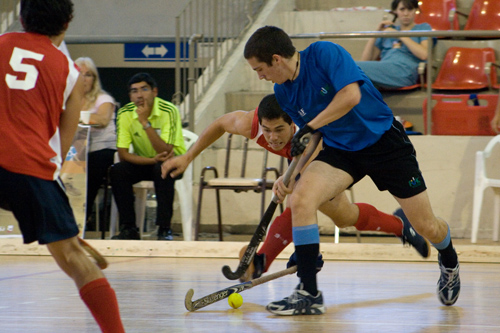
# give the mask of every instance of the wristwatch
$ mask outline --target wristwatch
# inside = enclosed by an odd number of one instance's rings
[[[144,130],[146,130],[151,127],[151,123],[148,121],[146,125],[144,126],[143,127]]]

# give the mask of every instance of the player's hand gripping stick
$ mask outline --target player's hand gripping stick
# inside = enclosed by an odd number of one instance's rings
[[[303,128],[298,131],[293,137],[291,141],[291,153],[292,157],[294,157],[302,154],[307,146],[310,140],[311,134],[314,130],[309,126],[306,124]]]

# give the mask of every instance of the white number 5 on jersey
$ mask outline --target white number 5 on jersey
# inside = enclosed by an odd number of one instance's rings
[[[44,57],[44,55],[30,51],[15,47],[14,49],[9,63],[14,71],[26,74],[24,79],[19,79],[14,75],[6,74],[5,80],[9,88],[14,89],[18,89],[27,91],[35,87],[36,83],[39,73],[34,65],[26,64],[22,63],[23,59],[34,59],[40,62]]]

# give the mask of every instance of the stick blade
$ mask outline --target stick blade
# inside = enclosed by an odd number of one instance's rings
[[[241,277],[244,273],[245,272],[241,270],[240,267],[234,272],[233,273],[230,267],[231,266],[226,265],[222,267],[222,272],[225,277],[230,280],[235,280]]]
[[[185,299],[185,306],[187,310],[191,312],[195,311],[194,306],[193,308],[192,298],[194,294],[194,290],[193,289],[189,289],[186,294]]]
[[[253,235],[246,250],[239,263],[238,267],[234,273],[228,265],[223,266],[222,271],[225,277],[230,280],[235,280],[241,277],[247,270],[249,266],[252,262],[254,256],[261,241],[265,235],[269,224],[273,216],[278,204],[274,201],[271,201]]]

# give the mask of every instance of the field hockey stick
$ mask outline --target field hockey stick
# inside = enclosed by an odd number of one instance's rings
[[[185,306],[188,311],[192,312],[214,303],[219,301],[228,297],[234,293],[239,293],[246,290],[250,289],[256,286],[281,277],[284,276],[295,273],[297,270],[297,266],[293,266],[284,270],[266,275],[252,280],[229,287],[218,291],[194,301],[191,300],[194,294],[194,289],[189,289],[186,295],[185,300]]]
[[[222,269],[223,275],[230,280],[235,280],[241,277],[245,273],[252,261],[258,247],[262,239],[265,235],[269,224],[277,207],[279,198],[273,193],[272,200],[265,212],[240,261],[238,267],[234,273],[228,265],[223,266]],[[283,181],[284,185],[288,185],[290,179],[294,179],[313,154],[322,136],[318,133],[313,135],[309,134],[303,137],[302,139],[304,143],[311,142],[302,156],[296,156],[286,171]]]
[[[108,264],[105,258],[95,249],[89,244],[85,241],[79,237],[78,238],[79,243],[85,251],[91,255],[100,269],[103,270],[107,268]]]

